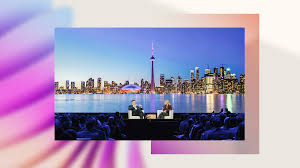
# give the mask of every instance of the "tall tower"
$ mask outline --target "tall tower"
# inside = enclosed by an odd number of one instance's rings
[[[199,78],[199,67],[195,67],[196,75],[196,79],[198,82]]]
[[[191,83],[194,79],[194,70],[190,70],[190,75]]]
[[[153,45],[153,40],[152,43],[152,58],[151,56],[150,60],[152,64],[152,68],[151,83],[151,93],[154,94],[155,93],[155,89],[154,74],[154,63],[155,59],[153,55],[153,48],[154,50]]]

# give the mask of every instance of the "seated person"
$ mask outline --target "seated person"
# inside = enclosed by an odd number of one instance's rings
[[[158,119],[164,119],[165,116],[169,116],[169,111],[172,110],[172,106],[170,104],[168,100],[166,100],[164,101],[163,112],[162,111],[158,117]]]
[[[97,123],[94,119],[89,119],[86,124],[86,128],[78,132],[77,133],[77,138],[89,138],[93,140],[103,140],[107,139],[104,131],[98,130],[95,128]]]
[[[131,110],[132,111],[132,115],[135,116],[140,116],[141,119],[143,119],[145,115],[142,110],[143,110],[143,109],[142,105],[137,106],[136,103],[135,99],[134,101],[133,99],[131,102],[131,105],[129,105],[128,110]]]

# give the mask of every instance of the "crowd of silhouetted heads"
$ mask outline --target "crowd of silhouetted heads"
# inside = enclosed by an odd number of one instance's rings
[[[174,135],[176,139],[183,140],[244,140],[244,113],[231,113],[228,109],[222,110],[218,113],[212,112],[213,113],[187,114],[181,114],[181,120],[179,126],[178,132]]]
[[[111,140],[126,139],[126,135],[124,134],[124,130],[125,124],[123,118],[118,112],[110,114],[94,114],[72,113],[55,113],[55,139],[60,140]]]

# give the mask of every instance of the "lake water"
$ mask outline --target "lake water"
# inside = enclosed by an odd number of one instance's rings
[[[155,112],[159,109],[162,109],[163,104],[164,100],[169,100],[175,112],[180,113],[210,113],[213,111],[218,112],[222,108],[228,108],[230,112],[239,113],[244,113],[245,106],[244,95],[226,94],[205,94],[201,95],[191,94],[136,94],[117,94],[113,95],[103,94],[63,94],[61,95],[55,95],[55,112],[93,112],[106,113],[120,111],[118,112],[128,113],[128,106],[134,98],[138,104],[143,105],[144,110],[147,114],[147,112]]]

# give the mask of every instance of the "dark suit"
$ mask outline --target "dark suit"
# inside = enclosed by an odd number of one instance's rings
[[[128,110],[131,110],[132,111],[132,115],[135,116],[140,116],[140,117],[142,120],[145,115],[142,110],[144,109],[138,106],[136,106],[136,109],[133,105],[129,105]]]

